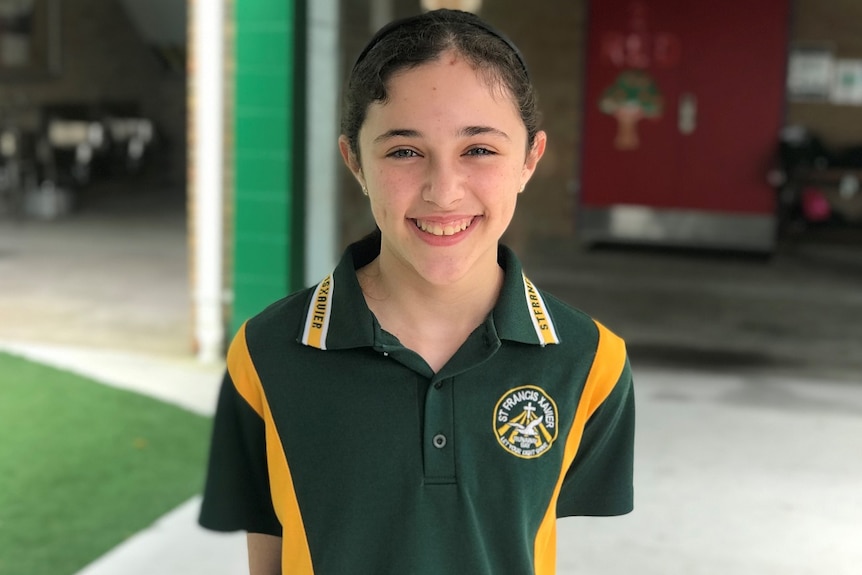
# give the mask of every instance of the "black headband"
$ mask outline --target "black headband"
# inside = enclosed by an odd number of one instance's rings
[[[357,58],[353,67],[354,72],[359,64],[376,45],[380,43],[382,39],[397,29],[426,19],[430,23],[438,22],[451,23],[462,23],[474,26],[487,32],[504,42],[516,56],[525,74],[529,79],[529,72],[522,54],[512,41],[501,32],[471,13],[455,10],[441,9],[428,13],[411,16],[390,22],[381,28],[371,39]],[[434,16],[429,19],[429,15]]]

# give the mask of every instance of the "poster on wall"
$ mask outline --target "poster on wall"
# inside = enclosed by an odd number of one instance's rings
[[[0,0],[0,78],[4,79],[44,75],[56,72],[59,64],[59,0]]]
[[[831,50],[824,48],[799,47],[792,50],[789,57],[787,79],[787,88],[789,99],[796,101],[828,101],[833,87],[833,79],[834,57]]]
[[[619,150],[635,150],[639,148],[640,142],[637,130],[637,124],[642,119],[658,119],[662,117],[663,107],[663,97],[657,84],[651,75],[644,70],[634,69],[625,69],[617,76],[612,85],[606,88],[599,102],[599,107],[603,113],[613,116],[618,121],[618,128],[614,143],[615,148]]]
[[[862,105],[862,60],[857,60],[843,59],[836,62],[834,70],[831,98],[832,102],[836,104],[855,105]]]

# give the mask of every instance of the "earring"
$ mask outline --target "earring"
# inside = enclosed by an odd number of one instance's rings
[[[362,185],[362,193],[366,196],[368,196],[368,191],[366,186],[364,185]]]

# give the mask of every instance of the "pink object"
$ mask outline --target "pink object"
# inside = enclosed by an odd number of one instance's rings
[[[822,222],[828,220],[831,215],[831,207],[827,199],[822,191],[815,187],[807,187],[802,192],[801,202],[803,215],[808,222]]]

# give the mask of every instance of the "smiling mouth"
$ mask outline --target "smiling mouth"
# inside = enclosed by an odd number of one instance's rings
[[[417,219],[413,220],[416,227],[425,232],[437,236],[451,236],[463,231],[470,227],[475,218],[470,217],[462,219],[444,223]]]

